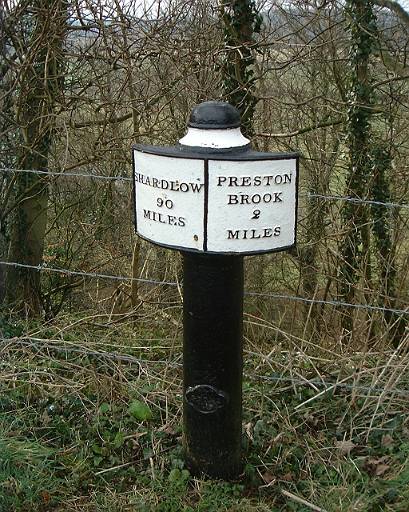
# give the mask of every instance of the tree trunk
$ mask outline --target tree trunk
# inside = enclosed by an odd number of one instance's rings
[[[261,18],[257,11],[253,0],[221,0],[220,7],[224,33],[224,40],[225,60],[223,69],[222,86],[226,100],[238,109],[241,115],[242,130],[247,137],[253,135],[253,118],[257,100],[254,91],[256,80],[254,75],[255,49],[254,34],[260,32]]]
[[[54,123],[53,111],[62,83],[62,43],[64,38],[66,25],[66,5],[64,0],[36,0],[26,9],[34,27],[19,70],[19,93],[15,107],[17,112],[16,121],[21,128],[22,141],[18,162],[19,169],[38,170],[47,168]],[[9,261],[35,266],[42,265],[47,219],[48,191],[47,178],[31,173],[18,173],[16,180],[14,217],[11,229],[9,252]],[[29,315],[38,315],[42,312],[40,278],[40,272],[32,269],[10,267],[7,273],[6,286],[7,301],[17,310]]]
[[[396,289],[396,268],[394,260],[396,255],[394,250],[393,237],[393,232],[391,224],[391,210],[382,205],[373,204],[371,210],[373,220],[372,227],[379,269],[378,274],[380,296],[379,297],[380,306],[392,309],[396,307],[395,301]],[[391,201],[390,186],[390,174],[392,167],[392,157],[391,152],[385,144],[381,143],[374,147],[373,154],[373,185],[372,189],[373,199],[380,202],[387,203]],[[404,335],[407,322],[404,316],[399,316],[391,311],[384,311],[383,314],[385,324],[390,331],[390,338],[395,346],[398,346]]]
[[[370,123],[372,96],[373,90],[369,68],[369,64],[374,45],[375,21],[371,0],[348,0],[346,8],[350,18],[351,49],[350,54],[351,76],[351,84],[348,114],[347,133],[347,142],[349,153],[349,167],[346,182],[346,191],[344,195],[359,199],[367,199],[370,186],[371,172],[370,149]],[[340,265],[340,300],[353,304],[356,293],[356,285],[365,278],[371,278],[368,273],[370,269],[369,263],[370,242],[368,222],[369,218],[367,205],[347,201],[343,210],[343,220],[345,233],[340,252],[342,259]],[[353,310],[345,307],[341,321],[344,332],[349,336],[353,331]]]

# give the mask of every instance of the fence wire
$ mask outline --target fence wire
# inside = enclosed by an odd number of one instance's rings
[[[0,265],[31,269],[38,271],[59,273],[65,275],[70,275],[94,278],[108,279],[118,281],[133,282],[133,281],[151,285],[155,285],[180,286],[175,282],[140,278],[92,272],[79,271],[49,267],[44,263],[41,265],[36,266],[14,262],[0,261]],[[250,291],[246,291],[245,295],[285,300],[296,301],[311,304],[322,304],[340,307],[344,307],[394,313],[400,315],[409,315],[408,308],[404,309],[399,309],[366,304],[354,304],[346,302],[334,300],[310,299],[303,297],[273,293],[262,293]],[[132,182],[132,178],[121,176],[106,176],[98,174],[72,172],[55,172],[46,170],[24,169],[18,169],[7,167],[1,167],[0,172],[21,173],[31,173],[41,175],[60,177],[71,177],[113,181]],[[326,195],[314,193],[306,193],[301,196],[311,199],[319,199],[333,201],[341,201],[359,204],[374,205],[389,208],[398,208],[409,209],[409,205],[404,203],[383,202],[343,196],[331,195]]]
[[[366,304],[356,304],[340,301],[333,300],[311,299],[303,297],[281,294],[256,292],[250,291],[245,291],[245,296],[253,296],[276,299],[295,301],[311,304],[324,304],[333,306],[344,307],[394,313],[398,315],[409,315],[409,306],[405,309],[398,309]],[[73,275],[94,278],[98,278],[129,282],[135,281],[152,285],[161,285],[174,286],[178,287],[180,283],[169,281],[164,281],[105,274],[89,272],[75,271],[50,267],[43,265],[34,266],[15,262],[0,261],[0,265],[10,266],[20,268],[25,268],[40,271],[59,273],[65,275]]]
[[[59,273],[65,275],[71,275],[95,278],[99,278],[119,281],[138,282],[155,285],[159,285],[178,286],[178,283],[172,282],[132,277],[98,273],[92,272],[74,271],[72,270],[49,267],[44,264],[36,266],[14,262],[0,261],[0,265],[2,265],[20,268],[33,269],[31,270],[50,272]]]
[[[56,172],[43,170],[23,169],[17,169],[5,167],[0,168],[0,172],[23,173],[29,173],[41,175],[46,175],[58,177],[77,177],[91,179],[110,181],[117,181],[130,183],[134,180],[130,177],[120,176],[106,176],[98,174],[72,172]],[[300,197],[304,197],[308,199],[320,199],[330,201],[339,201],[376,206],[380,206],[388,208],[396,208],[409,209],[409,204],[392,202],[384,202],[367,199],[356,198],[347,196],[331,195],[327,195],[308,192],[309,193],[300,194]]]
[[[113,181],[117,181],[132,182],[132,178],[121,176],[106,176],[98,174],[94,174],[73,172],[58,172],[42,170],[22,169],[17,169],[5,167],[0,168],[0,172],[23,173],[27,173],[59,177],[76,177],[92,179]]]
[[[154,365],[161,365],[177,369],[183,369],[183,364],[176,361],[145,359],[115,352],[100,351],[88,349],[84,347],[67,346],[63,346],[52,343],[49,341],[62,341],[23,336],[25,337],[4,338],[0,338],[0,343],[5,349],[9,345],[15,346],[16,345],[37,350],[42,352],[47,351],[51,351],[68,354],[75,354],[109,360],[123,362],[145,366]],[[256,373],[244,372],[244,376],[248,378],[262,380],[279,383],[285,383],[297,386],[308,386],[314,388],[325,388],[319,394],[334,392],[338,389],[343,389],[355,392],[363,392],[371,396],[396,395],[404,397],[409,397],[409,390],[390,387],[375,386],[355,384],[350,384],[344,381],[351,379],[356,379],[359,375],[355,374],[345,377],[340,381],[330,381],[322,379],[295,378],[291,375],[277,374],[264,375]]]

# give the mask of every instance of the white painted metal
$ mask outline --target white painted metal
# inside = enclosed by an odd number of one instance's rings
[[[209,161],[208,241],[207,246],[208,250],[214,252],[252,252],[273,250],[292,245],[295,240],[296,202],[296,159],[286,160],[254,161]]]
[[[199,147],[204,147],[218,149],[241,147],[249,144],[251,141],[242,135],[240,128],[226,129],[206,129],[190,128],[189,126],[187,133],[183,138],[179,140],[179,143],[186,146]]]
[[[140,235],[154,242],[176,248],[221,253],[253,253],[277,250],[293,245],[295,241],[296,215],[296,193],[297,173],[296,159],[243,161],[208,160],[208,197],[206,218],[205,191],[205,159],[194,159],[155,155],[135,150],[135,199],[137,231]],[[206,222],[207,240],[205,240],[205,223]]]
[[[135,201],[137,232],[142,236],[154,242],[166,245],[189,249],[203,250],[203,241],[204,231],[203,227],[204,211],[204,183],[203,160],[182,159],[149,154],[134,150],[135,178]]]

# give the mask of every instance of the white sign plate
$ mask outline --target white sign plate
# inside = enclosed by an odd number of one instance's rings
[[[135,183],[136,230],[143,237],[162,245],[201,251],[204,244],[204,177],[202,160],[183,159],[134,151]]]
[[[263,252],[291,246],[295,243],[296,203],[296,159],[290,160],[234,161],[209,161],[209,178],[207,239],[207,249],[211,252]]]
[[[136,231],[143,237],[158,244],[177,249],[214,253],[239,254],[253,254],[287,249],[295,245],[297,198],[297,157],[290,157],[266,159],[265,155],[261,158],[254,157],[241,160],[223,157],[218,160],[212,159],[206,160],[204,154],[181,158],[176,154],[154,154],[134,149],[134,160]]]

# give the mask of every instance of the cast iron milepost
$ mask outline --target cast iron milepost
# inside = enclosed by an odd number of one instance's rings
[[[175,147],[134,146],[135,221],[137,233],[147,240],[182,252],[184,277],[184,367],[183,400],[185,461],[191,472],[231,480],[241,473],[242,394],[243,256],[284,250],[295,246],[298,178],[298,155],[294,153],[262,153],[251,150],[250,141],[241,134],[239,112],[228,103],[211,101],[200,104],[192,110],[186,134]]]
[[[242,384],[242,320],[243,298],[243,256],[200,255],[184,254],[184,433],[185,455],[187,466],[195,473],[202,472],[210,476],[227,479],[236,477],[241,472]]]

